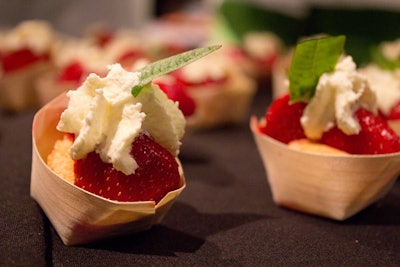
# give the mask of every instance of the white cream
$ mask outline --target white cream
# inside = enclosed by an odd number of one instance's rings
[[[383,114],[388,115],[392,109],[400,100],[400,70],[391,71],[382,69],[375,65],[369,65],[361,69],[360,68],[360,72],[366,76],[373,90],[376,92],[378,105]]]
[[[16,27],[8,31],[4,34],[0,40],[0,49],[5,52],[11,52],[19,49],[26,48],[32,49],[33,53],[40,55],[48,51],[54,41],[53,31],[49,24],[43,21],[37,20],[32,20],[30,21],[25,21],[21,23]]]
[[[314,96],[306,107],[301,118],[301,123],[306,135],[310,139],[317,140],[321,138],[323,132],[328,130],[336,123],[339,129],[348,135],[357,134],[360,130],[360,126],[357,119],[354,116],[354,112],[357,108],[362,107],[373,112],[377,112],[377,105],[375,92],[371,88],[365,76],[357,72],[356,65],[350,56],[346,56],[340,60],[336,66],[334,71],[330,73],[324,73],[320,78]]]
[[[86,81],[76,90],[72,90],[67,93],[70,100],[67,108],[62,114],[57,129],[64,132],[74,133],[76,138],[70,150],[70,154],[73,159],[80,159],[85,157],[89,152],[96,151],[104,162],[112,163],[115,168],[127,175],[132,174],[138,166],[135,160],[130,154],[131,145],[137,135],[142,131],[146,131],[161,145],[167,149],[175,156],[179,153],[180,141],[184,135],[185,119],[177,104],[168,99],[158,86],[152,85],[151,90],[144,90],[136,97],[132,96],[131,89],[139,83],[140,73],[125,71],[119,64],[109,65],[109,72],[106,77],[101,78],[95,74],[90,74]]]

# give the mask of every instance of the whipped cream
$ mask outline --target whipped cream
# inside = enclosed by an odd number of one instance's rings
[[[334,71],[330,73],[325,73],[320,77],[315,94],[306,107],[301,118],[301,122],[306,136],[310,139],[316,140],[320,139],[324,131],[328,130],[336,124],[341,131],[348,135],[357,134],[360,130],[360,126],[358,121],[354,116],[354,111],[360,107],[362,107],[374,113],[377,113],[377,98],[375,92],[370,86],[366,77],[357,71],[356,66],[351,56],[347,56],[341,58],[337,64]]]
[[[31,49],[33,53],[39,55],[49,51],[54,39],[53,31],[49,24],[43,21],[37,20],[33,20],[29,21],[25,21],[21,23],[16,27],[8,31],[3,35],[1,36],[0,43],[0,49],[6,53],[25,48]]]
[[[359,70],[359,71],[366,76],[372,88],[375,92],[377,96],[378,107],[384,115],[388,115],[392,109],[400,100],[400,70],[396,70],[392,71],[382,69],[375,65],[369,65]]]
[[[156,85],[151,85],[151,90],[144,90],[136,97],[132,96],[131,89],[139,83],[140,72],[129,72],[125,70],[118,64],[108,65],[109,71],[106,77],[102,78],[95,74],[90,74],[84,83],[76,90],[72,90],[67,93],[69,104],[66,110],[62,114],[56,129],[65,132],[74,133],[76,138],[70,150],[71,157],[76,160],[83,158],[90,152],[96,151],[104,162],[112,163],[114,168],[128,175],[133,173],[138,166],[135,160],[130,154],[131,145],[137,135],[142,131],[148,132],[156,141],[174,155],[178,155],[185,126],[185,119],[177,104],[170,100]]]

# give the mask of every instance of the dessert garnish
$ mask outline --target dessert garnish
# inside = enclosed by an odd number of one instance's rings
[[[158,77],[178,69],[201,58],[214,51],[220,48],[222,45],[214,45],[216,46],[203,47],[195,49],[179,54],[179,56],[172,56],[162,60],[157,61],[142,68],[136,71],[141,72],[139,84],[135,86],[132,90],[133,96],[137,96],[146,84],[150,83],[154,78]]]
[[[321,75],[324,73],[333,71],[340,56],[343,52],[346,36],[338,36],[336,37],[330,37],[315,39],[303,42],[297,45],[294,53],[289,71],[290,91],[291,100],[295,102],[298,101],[307,101],[314,95],[316,86]]]

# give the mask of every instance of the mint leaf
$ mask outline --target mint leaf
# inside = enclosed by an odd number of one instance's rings
[[[203,47],[195,49],[179,54],[157,61],[150,64],[138,70],[141,74],[139,84],[132,88],[132,95],[136,97],[141,91],[144,86],[149,83],[155,78],[161,76],[178,69],[201,58],[218,49],[222,46],[220,45],[214,45],[216,46]]]
[[[290,95],[291,101],[294,102],[302,101],[307,102],[313,97],[319,79],[322,74],[333,71],[337,63],[339,58],[343,52],[346,38],[346,37],[342,35],[340,36],[332,36],[315,39],[310,39],[300,43],[296,46],[289,71]]]

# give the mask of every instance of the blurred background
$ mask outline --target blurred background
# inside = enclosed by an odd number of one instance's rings
[[[41,90],[46,86],[53,88],[60,87],[55,82],[54,74],[65,80],[65,71],[68,71],[67,80],[75,79],[80,80],[87,71],[101,73],[99,66],[123,60],[127,62],[125,66],[133,67],[138,58],[145,58],[150,61],[210,43],[222,44],[231,49],[230,54],[238,65],[242,65],[245,73],[255,80],[260,87],[273,87],[272,71],[275,63],[290,56],[290,52],[296,43],[303,38],[322,34],[339,35],[346,35],[346,53],[352,55],[356,63],[361,67],[383,57],[375,51],[382,42],[393,42],[399,38],[400,12],[400,1],[381,0],[224,0],[64,0],[49,1],[45,0],[0,0],[0,101],[0,107],[13,110],[22,110],[26,107],[38,106],[37,101],[28,101],[42,96],[47,96],[39,103],[40,107],[60,91]],[[45,57],[49,64],[46,71],[23,73],[22,68]],[[48,25],[27,25],[19,27],[23,22],[38,20]],[[18,97],[25,94],[27,89],[40,92],[34,95]],[[60,90],[72,88],[77,84],[61,85]],[[43,51],[46,44],[48,51],[40,55],[38,51],[40,45]],[[83,75],[77,76],[77,61],[80,61],[79,71]],[[50,71],[53,76],[53,83],[49,85]],[[238,61],[238,55],[246,60]]]

